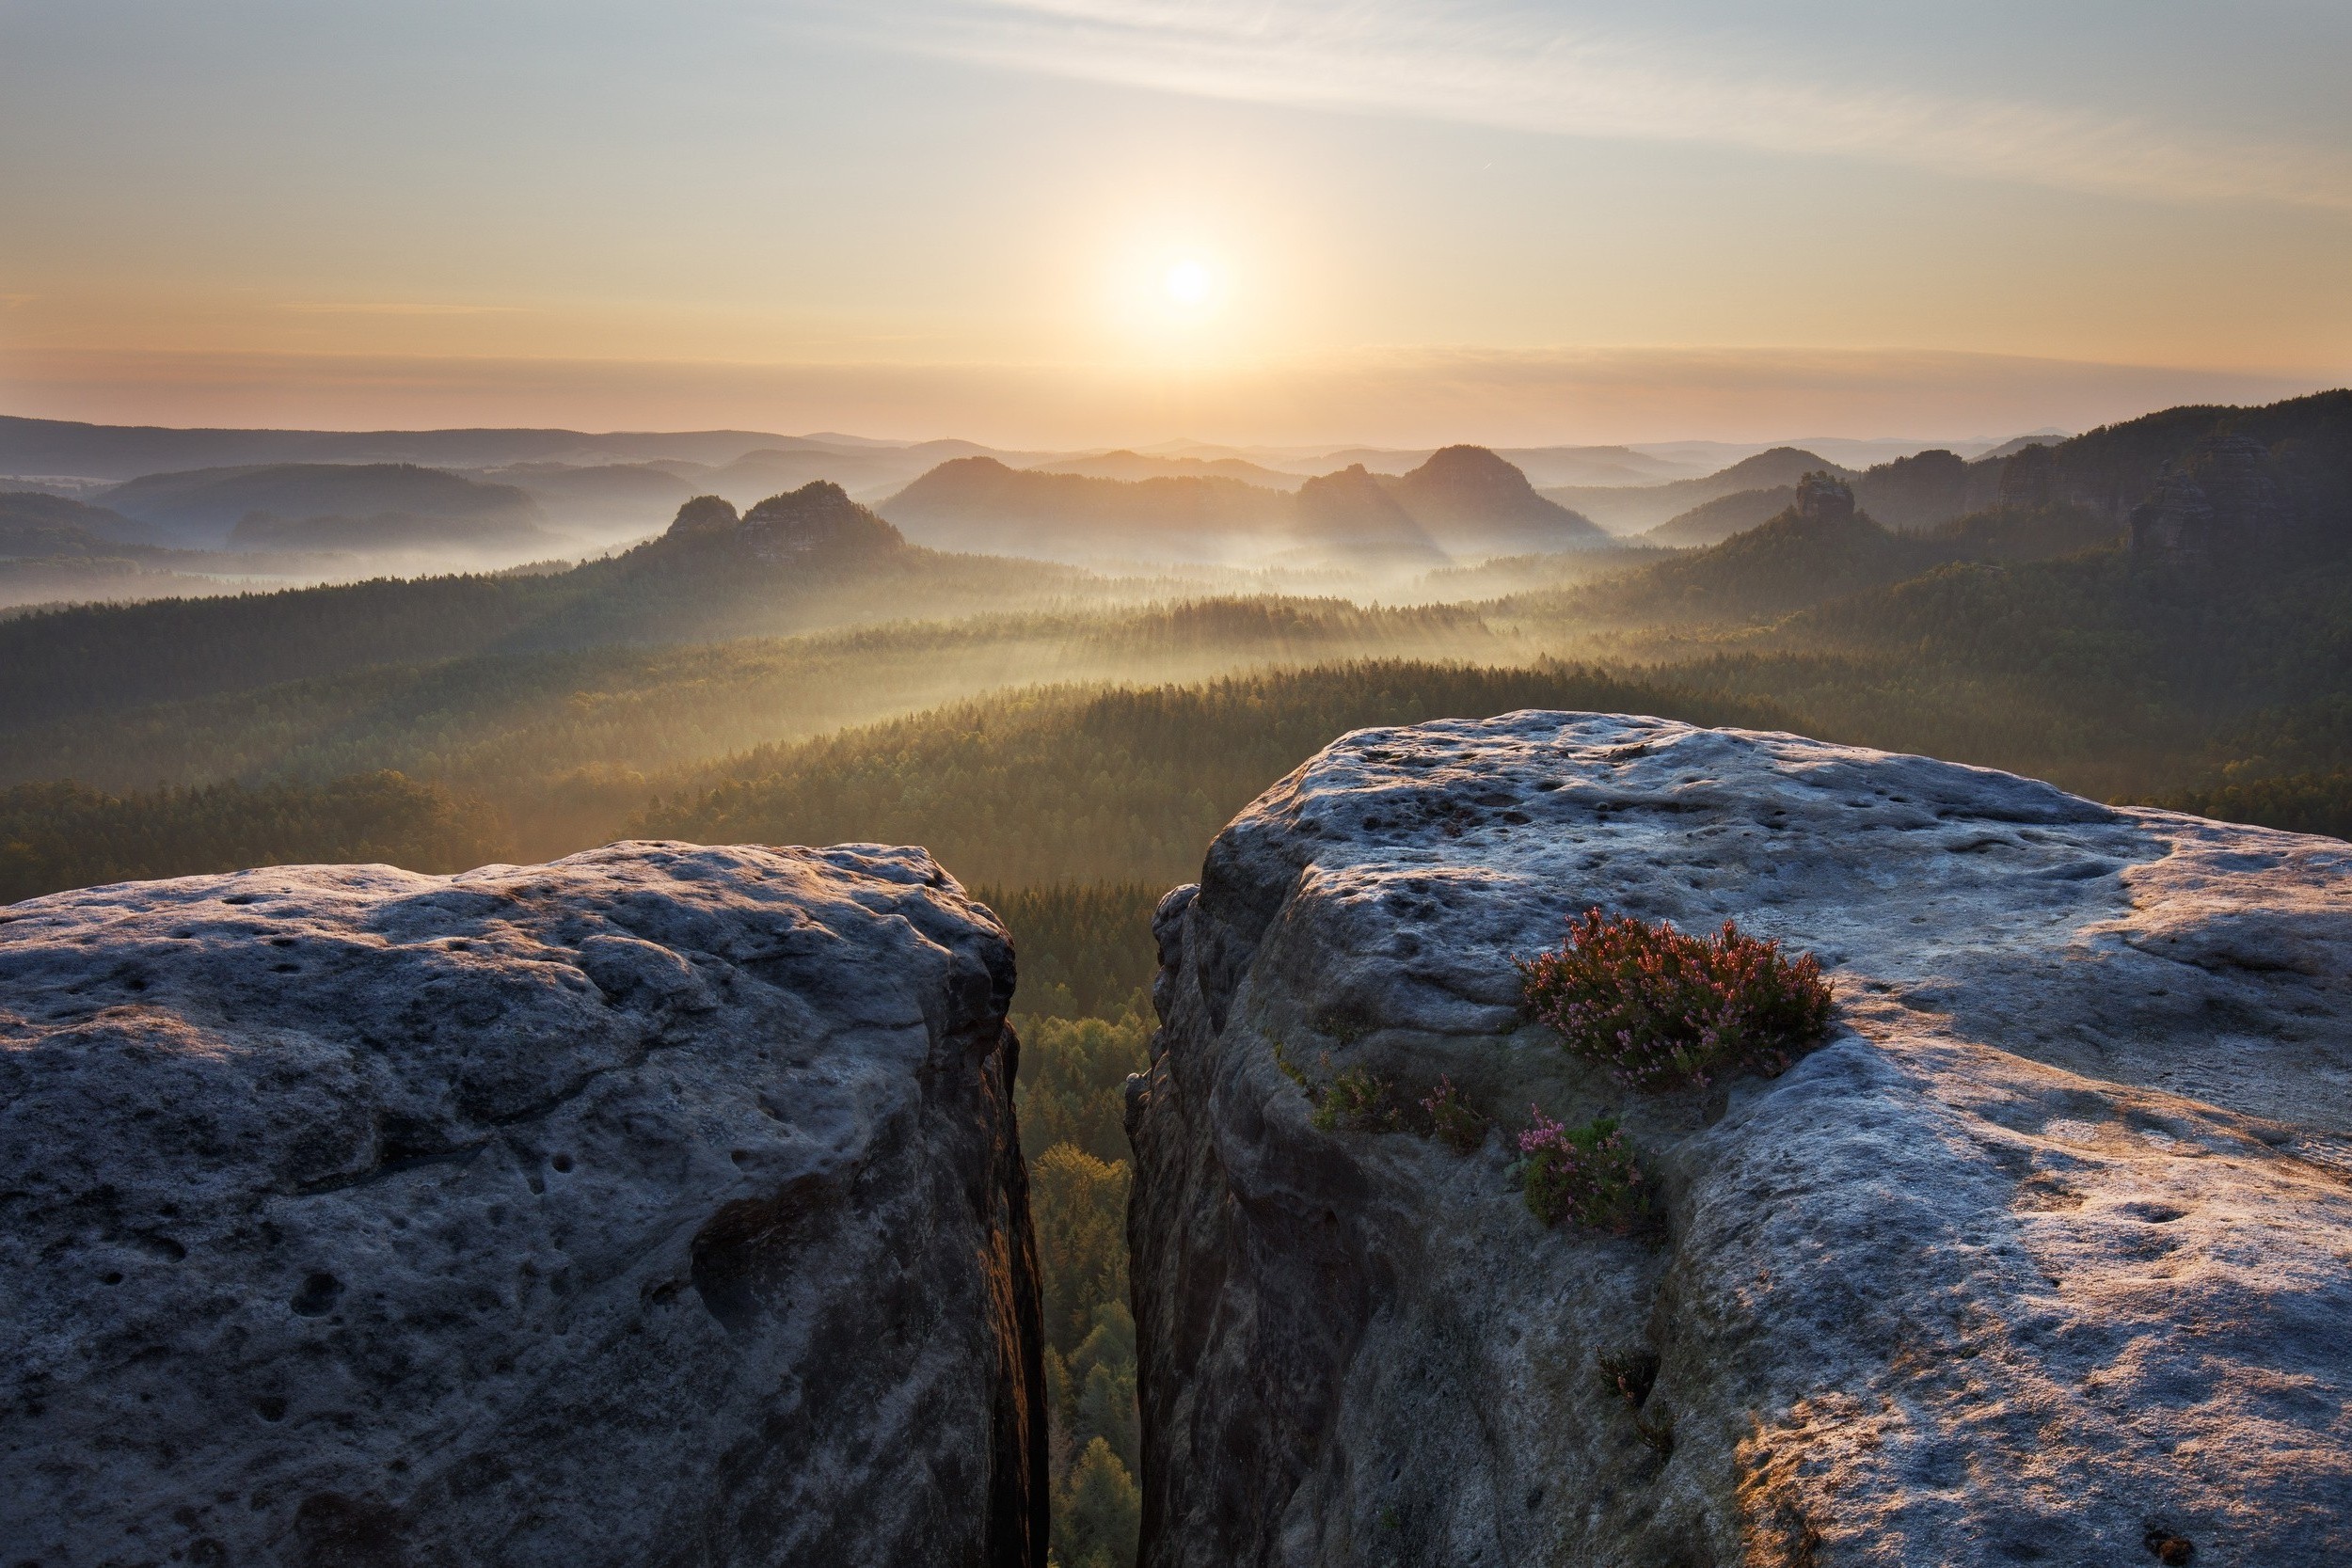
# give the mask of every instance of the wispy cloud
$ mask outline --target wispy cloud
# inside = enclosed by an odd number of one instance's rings
[[[998,67],[1180,93],[1274,103],[1392,113],[1569,135],[1739,146],[1780,152],[1841,156],[2063,188],[2171,200],[2249,200],[2352,211],[2352,157],[2339,148],[2269,143],[2185,132],[2158,121],[2009,100],[1807,80],[1779,61],[1739,61],[1725,40],[1562,23],[1523,9],[1405,0],[923,0],[916,6],[832,10],[830,26],[884,46]]]
[[[521,312],[522,307],[449,303],[391,301],[324,302],[282,302],[278,309],[300,314],[416,316],[423,317],[508,314]]]

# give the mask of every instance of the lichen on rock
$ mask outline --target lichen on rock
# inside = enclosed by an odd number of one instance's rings
[[[2149,811],[2107,808],[2023,778],[1915,757],[1623,716],[1527,713],[1350,735],[1259,799],[1210,847],[1200,882],[1162,904],[1154,1065],[1128,1093],[1137,1173],[1130,1217],[1144,1415],[1145,1568],[1279,1564],[1971,1565],[2153,1561],[2159,1547],[2204,1564],[2297,1568],[2352,1553],[2352,846]],[[1829,1037],[1777,1075],[1645,1094],[1570,1056],[1521,1012],[1517,959],[1558,943],[1570,917],[1593,907],[1702,931],[1724,922],[1820,958],[1837,999]],[[1646,1235],[1540,1224],[1512,1187],[1507,1140],[1534,1104],[1574,1125],[1613,1114],[1657,1185],[1662,1224]],[[1317,1129],[1309,1063],[1422,1091],[1443,1083],[1496,1127],[1473,1153],[1399,1132]]]

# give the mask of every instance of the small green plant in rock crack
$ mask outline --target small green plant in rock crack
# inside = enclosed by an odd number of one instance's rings
[[[1443,1077],[1428,1096],[1418,1102],[1427,1121],[1426,1133],[1460,1152],[1469,1153],[1483,1145],[1489,1124],[1488,1119],[1469,1103],[1447,1077]]]
[[[1661,1412],[1653,1417],[1645,1409],[1660,1370],[1659,1357],[1645,1351],[1616,1354],[1603,1354],[1597,1361],[1600,1377],[1607,1389],[1624,1402],[1632,1418],[1637,1436],[1646,1446],[1662,1455],[1672,1454],[1674,1438],[1671,1417]]]
[[[1317,1098],[1308,1075],[1288,1056],[1284,1041],[1279,1037],[1270,1037],[1269,1041],[1274,1061],[1279,1070],[1295,1085],[1307,1094],[1311,1101]]]
[[[1311,1122],[1318,1131],[1392,1132],[1403,1129],[1403,1112],[1394,1102],[1394,1085],[1389,1080],[1359,1067],[1337,1071],[1324,1088]]]
[[[1321,1132],[1415,1132],[1438,1140],[1461,1152],[1472,1152],[1483,1144],[1490,1123],[1445,1076],[1425,1096],[1416,1097],[1389,1077],[1360,1067],[1333,1070],[1329,1052],[1317,1055],[1324,1078],[1319,1082],[1291,1060],[1284,1043],[1278,1036],[1268,1039],[1277,1068],[1304,1092],[1313,1109],[1310,1123]]]
[[[1333,1038],[1343,1046],[1351,1045],[1371,1032],[1375,1025],[1375,1020],[1359,1006],[1343,1004],[1327,1008],[1313,1022],[1316,1030]]]
[[[1532,1106],[1533,1125],[1518,1137],[1521,1157],[1518,1166],[1528,1209],[1547,1227],[1568,1219],[1581,1226],[1624,1235],[1646,1228],[1654,1219],[1648,1186],[1615,1117],[1604,1117],[1583,1128],[1570,1129]]]
[[[1391,1081],[1359,1067],[1333,1071],[1329,1053],[1319,1053],[1318,1064],[1326,1077],[1320,1084],[1292,1059],[1280,1037],[1269,1037],[1270,1053],[1279,1070],[1305,1094],[1312,1109],[1311,1124],[1320,1132],[1395,1132],[1404,1128],[1404,1114]]]
[[[1531,1017],[1557,1031],[1569,1053],[1605,1067],[1627,1086],[1652,1093],[1706,1085],[1739,1071],[1780,1072],[1799,1052],[1818,1043],[1827,1033],[1832,1003],[1831,991],[1811,954],[1787,958],[1776,942],[1741,934],[1728,919],[1714,937],[1685,936],[1667,922],[1653,926],[1629,916],[1611,919],[1594,907],[1571,927],[1562,949],[1515,961],[1521,974],[1524,1005]]]

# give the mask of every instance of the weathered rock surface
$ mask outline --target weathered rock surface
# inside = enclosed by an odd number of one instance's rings
[[[539,866],[434,878],[377,867],[294,867],[64,894],[0,911],[0,1534],[7,1564],[566,1565],[1036,1565],[1043,1560],[1042,1416],[1033,1251],[1011,1111],[1010,950],[1001,927],[919,851],[865,847],[780,850],[632,843]]]
[[[1351,735],[1263,797],[1216,841],[1200,885],[1164,903],[1155,1065],[1129,1086],[1139,1176],[1130,1219],[1142,1359],[1146,1565],[2118,1564],[2169,1560],[2266,1568],[2345,1561],[2352,1536],[2352,845],[2090,803],[2031,781],[1929,760],[1625,717],[1538,713]],[[1636,1098],[1519,1021],[1513,957],[1557,944],[1568,915],[1592,904],[1702,929],[1725,918],[1822,957],[1839,998],[1834,1036],[1779,1077]],[[1524,1127],[1530,1101],[1572,1122],[1617,1110],[1667,1204],[1658,1239],[1540,1228],[1510,1186],[1501,1133],[1469,1156],[1408,1134],[1316,1131],[1284,1063],[1316,1080],[1356,1067],[1416,1087],[1447,1076],[1487,1113]]]
[[[1844,481],[1826,471],[1816,471],[1803,475],[1794,488],[1793,507],[1798,516],[1808,521],[1841,524],[1851,521],[1855,515],[1855,501],[1852,490]]]

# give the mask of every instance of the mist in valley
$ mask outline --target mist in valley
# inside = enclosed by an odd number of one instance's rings
[[[153,459],[154,434],[13,423],[8,464],[99,470],[0,497],[18,605],[0,640],[22,679],[0,705],[0,775],[25,810],[56,784],[129,800],[215,788],[312,787],[389,772],[459,800],[501,859],[542,860],[635,831],[656,808],[751,777],[797,747],[931,722],[959,734],[997,702],[1041,713],[1103,693],[1369,666],[1593,672],[1648,689],[1747,705],[1810,732],[2030,770],[2106,797],[2236,787],[2310,772],[2327,698],[2266,684],[2250,647],[2238,675],[2197,652],[2140,512],[2159,502],[2163,479],[2237,430],[2295,433],[2275,486],[2325,516],[2344,403],[2332,394],[2267,409],[2155,418],[2082,437],[1838,446],[1860,468],[1801,447],[1267,451],[1199,447],[1072,454],[723,433],[670,437],[470,431],[330,438],[288,432],[198,433],[175,456],[334,455],[350,461],[222,464],[112,477]],[[2043,641],[2105,637],[2112,655],[2050,665]],[[206,867],[194,849],[140,862],[144,875]],[[1127,879],[1116,857],[1070,870],[1082,879]]]

